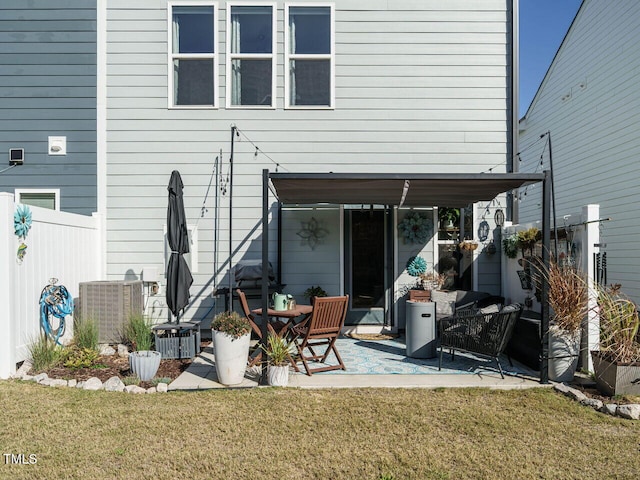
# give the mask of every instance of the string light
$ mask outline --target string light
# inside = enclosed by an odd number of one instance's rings
[[[236,132],[240,135],[252,145],[255,149],[254,158],[258,158],[258,154],[262,154],[264,156],[272,163],[276,166],[276,172],[278,172],[278,169],[281,168],[287,172],[289,172],[289,170],[283,167],[281,167],[280,163],[274,160],[267,154],[259,148],[259,146],[254,143],[245,133],[236,126]]]

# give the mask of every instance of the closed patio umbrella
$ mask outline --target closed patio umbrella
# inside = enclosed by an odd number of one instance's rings
[[[168,187],[167,235],[170,251],[170,256],[167,268],[167,280],[166,297],[168,308],[179,322],[179,312],[188,305],[190,296],[189,289],[193,282],[192,276],[183,255],[189,252],[189,244],[187,226],[183,200],[183,184],[179,171],[173,170]]]

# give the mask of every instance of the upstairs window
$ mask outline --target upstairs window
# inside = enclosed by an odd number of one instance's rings
[[[227,8],[227,107],[242,107],[271,108],[275,107],[276,41],[276,27],[275,4],[235,4],[229,1]]]
[[[216,2],[196,2],[190,3],[174,2],[169,4],[169,85],[170,107],[217,107],[217,93],[218,62],[216,45],[217,31],[216,33],[217,7]]]
[[[329,4],[291,4],[285,5],[285,108],[334,108],[334,6]]]

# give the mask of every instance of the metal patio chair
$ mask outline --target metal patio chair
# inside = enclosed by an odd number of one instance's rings
[[[499,355],[504,351],[510,338],[516,323],[522,312],[522,305],[514,304],[505,307],[494,313],[484,313],[480,310],[471,309],[467,310],[462,310],[449,317],[445,317],[439,321],[440,351],[438,369],[441,370],[444,348],[449,348],[453,361],[455,354],[455,349],[493,358],[496,362],[502,378],[504,378],[502,367],[499,360]]]

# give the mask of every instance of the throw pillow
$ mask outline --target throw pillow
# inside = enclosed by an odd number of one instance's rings
[[[443,318],[447,316],[453,315],[455,309],[455,305],[457,292],[455,291],[447,292],[449,291],[443,291],[435,290],[431,292],[431,300],[436,303],[436,319]]]

